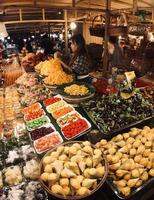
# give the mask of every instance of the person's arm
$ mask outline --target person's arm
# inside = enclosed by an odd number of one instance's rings
[[[60,61],[61,65],[65,68],[71,72],[72,72],[72,69],[66,64],[61,60]]]
[[[58,51],[54,53],[54,58],[58,58],[62,66],[71,72],[72,72],[72,69],[66,64],[61,60],[62,55],[61,52]]]

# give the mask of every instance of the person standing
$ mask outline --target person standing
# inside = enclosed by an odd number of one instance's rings
[[[120,68],[125,68],[126,66],[126,64],[124,54],[121,48],[117,43],[117,38],[115,37],[110,37],[109,39],[108,46],[109,60],[109,64],[112,69],[113,67]]]

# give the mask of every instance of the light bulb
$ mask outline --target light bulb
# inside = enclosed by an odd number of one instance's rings
[[[77,26],[75,22],[71,22],[70,25],[70,29],[72,30],[76,29]]]

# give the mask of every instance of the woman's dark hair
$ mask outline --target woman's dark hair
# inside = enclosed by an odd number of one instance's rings
[[[85,55],[89,61],[89,56],[85,46],[85,40],[83,36],[81,35],[83,34],[76,34],[72,36],[70,40],[74,43],[74,42],[78,45],[78,49],[77,52],[75,52],[72,59],[70,63],[70,65],[72,65],[74,61],[77,57],[81,55]]]
[[[78,46],[79,47],[78,50],[77,54],[79,55],[82,54],[86,53],[85,42],[85,40],[83,36],[81,35],[83,34],[76,34],[71,37],[71,41],[74,43],[75,42]]]
[[[109,42],[113,44],[117,44],[117,37],[115,36],[110,36],[109,38]]]

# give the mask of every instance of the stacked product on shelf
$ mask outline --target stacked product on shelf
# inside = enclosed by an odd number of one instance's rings
[[[17,88],[17,90],[20,95],[20,101],[23,106],[27,106],[32,104],[38,101],[43,100],[51,96],[52,96],[51,91],[47,88],[46,88],[41,84],[38,81],[35,77],[35,74],[30,74],[24,73],[19,79],[18,78],[16,82]]]
[[[31,145],[30,141],[27,135],[21,136],[20,135],[13,136],[7,140],[1,140],[0,143],[0,149],[1,153],[0,158],[0,199],[2,200],[6,199],[11,200],[12,198],[21,200],[24,199],[34,199],[38,200],[42,199],[47,199],[47,194],[42,190],[40,185],[38,181],[39,175],[39,162],[37,158],[37,156],[34,149]]]

